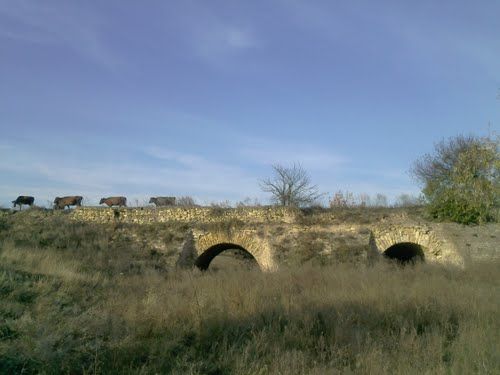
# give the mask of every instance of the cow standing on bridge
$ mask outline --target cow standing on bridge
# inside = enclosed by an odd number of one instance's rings
[[[155,207],[164,206],[171,206],[175,205],[176,199],[175,197],[151,197],[149,201],[150,204],[153,203],[157,206]]]
[[[23,204],[28,205],[31,207],[33,205],[34,201],[34,197],[30,196],[18,196],[16,200],[12,201],[13,205],[13,208],[15,208],[17,204],[18,206],[19,204],[20,210],[22,210],[22,206]]]
[[[113,197],[101,198],[99,204],[105,204],[109,207],[116,206],[122,207],[126,207],[126,201],[127,201],[126,197],[120,196],[118,197]]]
[[[56,197],[54,201],[54,208],[57,209],[65,209],[66,207],[75,206],[81,206],[81,201],[82,203],[83,197],[81,196],[66,196],[64,197]]]

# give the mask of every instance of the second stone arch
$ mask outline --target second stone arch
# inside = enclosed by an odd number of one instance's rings
[[[187,265],[190,263],[202,270],[207,269],[215,258],[222,253],[229,251],[237,251],[240,256],[252,261],[263,271],[274,271],[278,268],[273,251],[267,240],[258,236],[255,230],[244,229],[240,230],[236,229],[216,229],[214,230],[192,230],[184,242],[179,261],[180,265]]]

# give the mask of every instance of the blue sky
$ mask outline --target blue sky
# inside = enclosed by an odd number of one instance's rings
[[[201,203],[224,200],[237,201],[252,196],[266,203],[267,196],[260,191],[258,181],[271,174],[271,164],[301,162],[321,191],[331,194],[340,189],[369,194],[383,193],[392,198],[401,193],[418,194],[419,188],[406,173],[414,159],[432,150],[434,142],[462,133],[486,134],[500,129],[500,2],[496,0],[466,1],[306,1],[292,0],[240,1],[46,1],[0,0],[0,205],[7,206],[19,194],[34,195],[38,204],[45,204],[58,195],[82,195],[93,205],[101,196],[122,195],[141,201],[155,195],[191,195]]]

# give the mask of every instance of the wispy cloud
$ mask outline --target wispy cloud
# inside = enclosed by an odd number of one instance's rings
[[[177,189],[184,189],[195,190],[200,193],[205,192],[211,194],[228,194],[232,197],[239,195],[247,196],[254,194],[257,186],[256,179],[252,174],[240,167],[231,164],[215,162],[207,159],[199,155],[169,150],[157,147],[151,147],[144,150],[147,155],[157,159],[157,168],[163,172],[165,176],[169,176],[170,182]],[[167,163],[162,165],[162,161]]]
[[[474,8],[474,14],[464,13],[459,4],[453,10],[444,3],[436,3],[430,16],[426,2],[414,2],[410,4],[396,3],[387,6],[388,2],[362,1],[363,6],[352,6],[349,2],[343,3],[316,2],[297,0],[279,0],[283,9],[297,26],[316,33],[318,38],[336,42],[356,43],[364,40],[364,44],[376,44],[379,50],[392,52],[387,54],[388,57],[395,56],[393,50],[399,50],[408,55],[420,65],[425,62],[431,73],[437,72],[436,65],[440,64],[448,66],[452,60],[454,65],[468,63],[485,72],[494,80],[500,79],[500,54],[498,30],[497,6],[494,1]],[[358,27],[361,23],[365,27]],[[384,11],[379,11],[382,6]]]
[[[275,142],[267,140],[254,138],[246,141],[246,146],[241,147],[240,152],[243,157],[252,162],[266,165],[279,164],[287,165],[295,162],[299,163],[305,168],[309,170],[330,170],[345,165],[349,160],[347,157],[336,154],[332,152],[313,145],[307,145],[307,143],[297,143]]]
[[[226,42],[230,47],[243,49],[246,48],[251,48],[257,46],[257,41],[253,34],[249,32],[244,30],[232,29],[227,29],[224,33],[224,38]]]
[[[281,5],[284,14],[289,17],[292,22],[302,29],[314,32],[321,40],[340,41],[359,32],[361,29],[353,19],[361,20],[366,13],[358,12],[354,11],[355,7],[347,7],[340,2],[333,3],[329,2],[322,3],[318,2],[298,0],[277,0]]]
[[[212,28],[207,30],[202,34],[195,33],[192,40],[192,44],[196,55],[210,64],[219,66],[225,64],[229,59],[237,57],[249,49],[258,47],[258,43],[256,38],[252,32],[234,27],[219,25],[212,25]]]
[[[107,162],[69,157],[62,159],[55,153],[31,149],[8,149],[9,158],[5,158],[8,146],[0,146],[0,174],[24,176],[17,184],[12,183],[9,189],[0,191],[0,202],[9,202],[12,196],[31,191],[43,202],[61,194],[80,194],[89,198],[95,203],[102,196],[121,194],[145,197],[155,195],[192,195],[203,201],[220,200],[238,200],[250,196],[255,196],[258,191],[257,179],[249,172],[234,166],[210,161],[198,155],[152,147],[136,150],[153,159],[129,161],[110,160]],[[21,182],[28,176],[33,182]]]
[[[290,165],[295,162],[300,163],[309,174],[313,183],[318,185],[320,191],[328,193],[325,197],[325,203],[334,192],[340,190],[347,190],[357,194],[365,193],[372,195],[379,193],[385,194],[391,199],[402,193],[418,194],[418,187],[412,184],[406,170],[401,170],[390,165],[368,168],[364,165],[360,165],[360,160],[353,155],[344,155],[322,148],[316,144],[296,143],[283,141],[279,142],[256,138],[247,138],[244,145],[239,147],[240,157],[248,163],[269,167],[274,164]],[[266,173],[272,173],[270,167]]]
[[[213,11],[213,9],[202,2],[191,3],[185,2],[181,7],[176,22],[179,32],[183,34],[184,39],[191,51],[197,58],[214,67],[228,67],[236,59],[243,56],[247,57],[249,51],[260,47],[262,43],[252,22],[242,20],[241,14],[235,14],[233,18],[227,16],[225,17],[218,13]]]
[[[144,153],[154,158],[162,160],[173,161],[180,164],[181,166],[186,167],[192,169],[199,168],[203,168],[204,170],[211,169],[226,168],[223,166],[219,165],[210,162],[206,160],[200,156],[192,154],[179,152],[168,149],[153,146],[145,149]]]
[[[389,32],[400,40],[401,45],[408,49],[414,55],[428,60],[430,70],[435,72],[437,61],[447,65],[451,63],[459,66],[465,63],[474,66],[477,71],[483,71],[496,80],[500,79],[500,52],[498,34],[498,22],[494,2],[483,6],[472,8],[476,14],[465,12],[459,7],[455,10],[453,17],[449,17],[450,8],[437,6],[432,18],[428,18],[426,9],[416,2],[411,7],[403,6],[396,6],[389,8],[378,19],[379,23]]]
[[[21,0],[13,2],[2,2],[0,9],[0,38],[7,38],[29,43],[58,45],[74,51],[83,57],[111,69],[122,63],[112,52],[110,48],[104,41],[101,30],[105,22],[97,13],[88,11],[88,9],[66,2],[58,4],[26,0]]]
[[[33,194],[39,203],[51,202],[56,195],[80,194],[87,198],[87,204],[97,204],[99,197],[113,195],[127,195],[130,199],[137,198],[141,201],[153,195],[190,195],[202,202],[229,200],[236,201],[249,197],[259,197],[264,203],[268,197],[259,190],[259,180],[273,173],[269,165],[276,163],[288,164],[298,161],[310,173],[313,183],[318,184],[320,191],[332,194],[338,190],[347,190],[357,193],[383,193],[393,198],[402,192],[417,193],[417,188],[411,184],[407,175],[401,171],[384,168],[373,170],[362,168],[353,161],[318,147],[289,144],[279,144],[268,141],[253,139],[252,146],[243,147],[237,143],[240,153],[234,152],[232,158],[219,162],[215,157],[156,146],[147,146],[133,149],[134,160],[114,159],[99,160],[99,150],[94,150],[95,158],[90,155],[81,158],[79,146],[75,145],[74,153],[63,158],[54,150],[34,145],[29,146],[16,144],[0,143],[0,173],[6,182],[0,190],[0,203],[6,205],[19,194]]]

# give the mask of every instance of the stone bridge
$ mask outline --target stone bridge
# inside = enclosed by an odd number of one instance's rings
[[[101,208],[84,207],[73,210],[69,215],[73,220],[106,224],[141,225],[152,225],[159,231],[170,223],[185,223],[189,227],[184,242],[179,248],[177,264],[183,266],[196,266],[202,269],[207,269],[214,257],[227,250],[239,250],[252,257],[262,270],[272,271],[287,263],[295,256],[306,261],[308,257],[317,256],[349,261],[353,259],[357,261],[371,262],[379,258],[391,258],[403,262],[421,260],[431,263],[445,263],[460,266],[464,265],[463,253],[459,248],[460,240],[452,239],[441,225],[411,218],[402,211],[393,210],[366,220],[348,220],[337,217],[336,211],[326,210],[311,214],[295,209],[268,207],[226,209],[205,207],[181,208],[177,207],[165,208]]]

